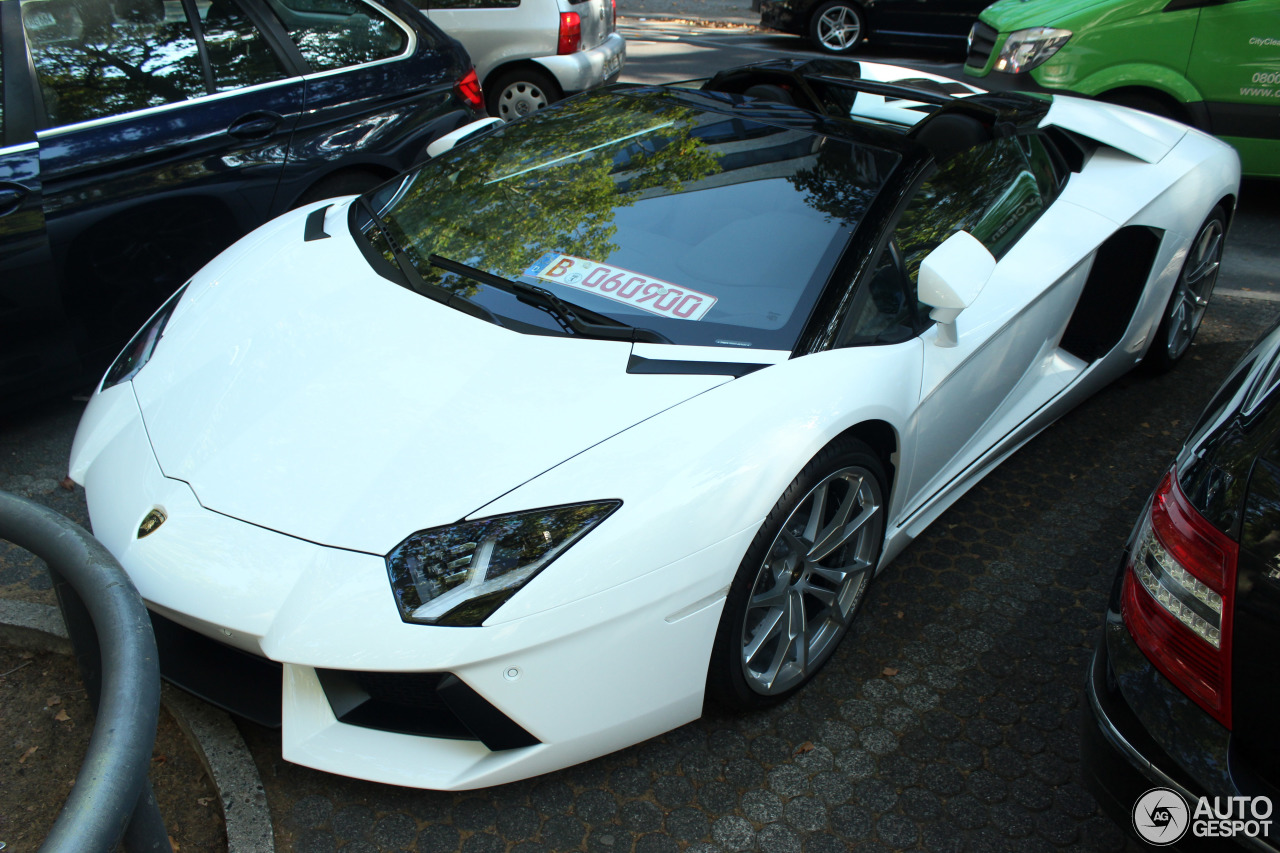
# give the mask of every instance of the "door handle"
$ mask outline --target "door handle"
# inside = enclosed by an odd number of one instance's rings
[[[278,114],[270,112],[257,112],[248,114],[239,118],[231,124],[227,131],[229,135],[242,139],[261,139],[270,136],[279,126],[284,118]]]
[[[23,200],[30,194],[31,190],[21,184],[0,183],[0,217],[18,211]]]

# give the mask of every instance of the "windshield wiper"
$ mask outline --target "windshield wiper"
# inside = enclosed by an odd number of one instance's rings
[[[439,268],[494,287],[516,296],[520,300],[546,310],[578,335],[597,339],[670,344],[671,340],[657,331],[641,327],[635,327],[616,321],[616,326],[584,319],[581,315],[589,314],[600,319],[605,319],[602,315],[566,302],[545,288],[505,278],[437,254],[432,254],[428,256],[428,263]]]
[[[408,255],[392,236],[386,224],[378,215],[364,196],[359,196],[358,201],[363,211],[367,214],[383,236],[399,269],[406,280],[406,288],[458,311],[501,326],[503,325],[494,314],[482,306],[439,285],[426,281]]]

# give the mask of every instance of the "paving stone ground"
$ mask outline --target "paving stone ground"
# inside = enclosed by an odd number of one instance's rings
[[[1214,387],[1251,339],[1280,309],[1274,302],[1216,297],[1190,358],[1173,373],[1155,379],[1135,372],[1107,388],[1018,452],[937,521],[874,583],[855,629],[813,684],[775,710],[740,716],[717,713],[633,748],[549,776],[479,792],[450,794],[403,789],[340,778],[282,762],[278,733],[243,727],[266,787],[279,850],[312,853],[396,851],[667,853],[882,851],[1136,851],[1080,784],[1078,753],[1083,678],[1121,546],[1145,498]],[[77,409],[57,406],[0,426],[0,488],[26,494],[84,521],[83,494],[58,486]],[[0,548],[0,596],[50,602],[39,563]]]

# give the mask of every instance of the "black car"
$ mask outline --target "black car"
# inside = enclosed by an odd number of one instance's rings
[[[852,53],[867,38],[879,43],[935,46],[963,53],[970,28],[988,4],[987,0],[761,0],[761,26],[808,37],[821,51],[838,54]]]
[[[298,203],[366,189],[424,158],[427,143],[484,113],[480,87],[463,48],[401,0],[0,0],[0,370],[0,407],[96,377],[136,328],[183,280],[237,238]]]
[[[1088,679],[1083,745],[1085,778],[1097,799],[1116,821],[1149,843],[1187,849],[1221,850],[1230,839],[1251,849],[1280,850],[1280,814],[1271,814],[1280,797],[1280,731],[1275,710],[1280,706],[1280,466],[1280,327],[1278,323],[1251,349],[1220,388],[1146,506],[1125,551]]]

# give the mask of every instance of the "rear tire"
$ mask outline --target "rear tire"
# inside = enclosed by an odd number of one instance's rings
[[[503,73],[492,79],[492,84],[486,86],[486,106],[490,116],[500,118],[504,121],[510,121],[535,112],[558,100],[563,96],[557,83],[550,75],[533,67],[523,66]]]
[[[1226,228],[1224,208],[1215,206],[1191,243],[1153,341],[1144,359],[1143,366],[1155,373],[1167,372],[1185,357],[1203,320],[1219,271]]]
[[[844,437],[831,443],[807,464],[782,494],[748,547],[730,589],[719,624],[708,671],[706,695],[709,702],[733,710],[759,709],[779,703],[805,685],[828,661],[855,618],[880,557],[884,534],[886,476],[882,461],[865,443]]]

